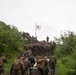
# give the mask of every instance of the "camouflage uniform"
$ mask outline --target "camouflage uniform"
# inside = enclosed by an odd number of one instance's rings
[[[13,68],[14,64],[14,62],[12,65],[10,71],[10,75],[23,75],[24,73],[24,66],[23,68],[24,65],[22,61],[20,61],[19,66],[20,64],[20,68],[16,70]],[[17,60],[18,60],[18,59],[17,58]],[[15,61],[16,61],[16,60],[15,59]]]
[[[51,55],[50,60],[50,64],[49,62],[50,68],[53,74],[55,74],[55,73],[56,61],[57,63],[55,56],[53,55]]]
[[[29,61],[31,62],[31,64],[32,68],[35,63],[35,60],[32,54],[32,51],[30,50],[28,50],[27,56]]]
[[[44,59],[40,57],[37,61],[37,69],[32,69],[31,74],[32,75],[49,75],[49,70],[45,65],[45,60]]]
[[[23,60],[24,66],[24,75],[29,75],[29,67],[31,66],[31,62],[29,61],[27,57]]]

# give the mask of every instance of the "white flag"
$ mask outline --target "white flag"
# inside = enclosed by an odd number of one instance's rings
[[[41,26],[40,25],[36,25],[36,29],[40,30],[41,28]]]

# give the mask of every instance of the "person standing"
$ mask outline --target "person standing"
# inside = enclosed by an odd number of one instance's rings
[[[57,62],[55,57],[53,53],[52,54],[50,57],[50,59],[49,63],[50,61],[49,65],[51,70],[53,74],[55,74],[55,70],[56,64]]]
[[[47,35],[46,40],[47,44],[49,41],[49,37]]]
[[[37,60],[37,68],[36,69],[32,69],[31,71],[31,75],[50,75],[49,72],[49,71],[46,66],[45,61],[43,57],[39,56]]]

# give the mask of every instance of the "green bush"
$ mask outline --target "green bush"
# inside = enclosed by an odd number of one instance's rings
[[[66,66],[64,64],[63,65],[61,60],[59,60],[57,65],[58,69],[58,75],[66,75],[66,68],[65,70]]]

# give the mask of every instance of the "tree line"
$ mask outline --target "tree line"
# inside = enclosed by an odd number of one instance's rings
[[[25,41],[22,37],[21,32],[18,31],[17,27],[9,25],[8,25],[5,23],[1,21],[0,22],[0,54],[3,53],[7,53],[7,54],[11,51],[19,51],[23,45],[24,45]]]
[[[58,38],[55,38],[56,43],[57,42],[55,54],[57,57],[57,59],[58,63],[57,61],[58,70],[58,72],[59,70],[58,75],[76,75],[76,34],[72,31],[65,31],[67,32],[63,32],[63,34],[60,34],[62,35]]]

